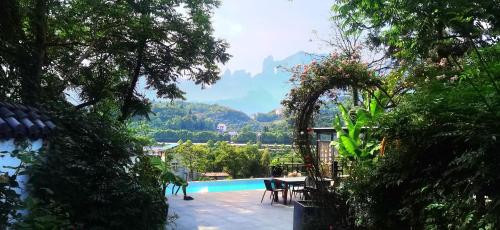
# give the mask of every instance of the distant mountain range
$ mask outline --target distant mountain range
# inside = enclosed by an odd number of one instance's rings
[[[280,107],[280,103],[285,97],[291,88],[289,81],[291,74],[285,70],[296,65],[309,63],[313,60],[322,56],[318,55],[313,55],[303,52],[299,52],[281,60],[275,60],[271,55],[263,60],[262,69],[260,73],[254,75],[244,70],[239,70],[233,71],[227,70],[222,74],[221,79],[214,84],[204,89],[190,81],[180,81],[179,86],[186,94],[187,101],[192,102],[200,102],[210,104],[216,104],[226,106],[247,113],[245,114],[265,113]],[[146,96],[151,99],[155,100],[155,92],[146,92]]]

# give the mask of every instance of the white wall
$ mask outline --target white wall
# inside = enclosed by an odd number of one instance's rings
[[[17,167],[21,165],[21,160],[15,157],[11,156],[10,152],[11,153],[16,150],[20,150],[21,147],[15,144],[14,139],[7,140],[0,140],[0,152],[8,152],[6,153],[2,153],[3,156],[0,160],[0,172],[7,172],[10,177],[15,173],[16,169],[5,168],[5,166],[12,167]],[[16,177],[19,184],[19,188],[15,189],[18,194],[20,194],[22,199],[26,198],[27,194],[25,189],[28,179],[27,175],[20,175]],[[43,144],[43,139],[38,139],[36,140],[30,140],[28,148],[23,150],[32,151],[36,153],[42,148]]]

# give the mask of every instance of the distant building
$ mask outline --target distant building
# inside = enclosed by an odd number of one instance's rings
[[[204,177],[215,180],[223,180],[229,178],[229,174],[224,172],[208,172],[200,174]]]
[[[151,156],[155,156],[160,157],[164,162],[167,150],[172,149],[178,146],[178,144],[176,143],[165,143],[163,144],[152,146],[147,146],[143,148],[143,152],[144,151],[146,155]]]
[[[176,175],[183,178],[188,179],[187,177],[189,174],[189,169],[181,163],[181,157],[173,151],[173,150],[180,145],[177,143],[158,143],[158,145],[152,146],[147,146],[142,149],[146,155],[160,157],[162,161],[169,161],[170,170]],[[195,177],[199,176],[195,173]],[[169,156],[167,155],[172,154]]]
[[[229,131],[228,134],[230,137],[233,137],[238,135],[238,132],[236,131]]]
[[[187,166],[185,166],[181,163],[181,159],[179,155],[178,154],[174,154],[174,156],[172,160],[170,162],[170,168],[174,174],[188,180],[188,176],[190,171]],[[194,174],[195,177],[197,177],[197,174]]]
[[[220,122],[217,126],[217,129],[219,133],[225,133],[227,129],[227,126],[225,124],[221,123]]]

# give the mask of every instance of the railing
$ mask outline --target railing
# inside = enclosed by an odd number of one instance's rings
[[[280,163],[269,168],[269,176],[280,177],[284,175],[288,175],[288,173],[295,172],[300,172],[304,177],[307,173],[307,170],[305,164],[301,163]],[[329,166],[329,171],[331,172],[331,176],[334,178],[342,177],[344,172],[342,167],[339,163],[338,161],[334,161],[333,163],[325,164]]]
[[[301,163],[282,163],[272,166],[271,165],[269,169],[270,176],[279,177],[284,175],[288,175],[288,173],[295,172],[299,172],[303,175],[305,175],[307,170],[306,169],[305,164]]]

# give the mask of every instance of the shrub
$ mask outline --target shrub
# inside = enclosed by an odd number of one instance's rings
[[[158,183],[154,178],[152,168],[140,159],[142,148],[126,130],[123,126],[112,122],[104,117],[93,114],[88,115],[71,112],[66,112],[53,115],[59,128],[50,139],[50,146],[40,154],[40,159],[37,164],[33,165],[31,172],[32,194],[38,201],[40,206],[47,207],[55,206],[60,209],[59,213],[66,213],[73,229],[162,229],[166,219],[165,210],[165,200]],[[31,212],[35,219],[39,212]],[[134,158],[139,159],[138,163],[133,162]]]

